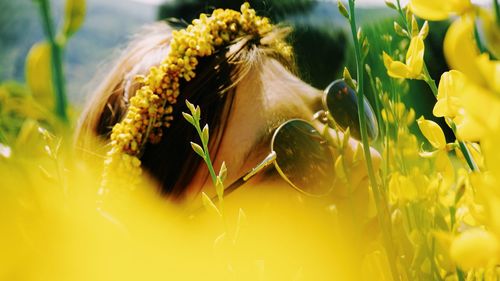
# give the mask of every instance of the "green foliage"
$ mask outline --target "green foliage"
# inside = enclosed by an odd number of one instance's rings
[[[302,79],[317,88],[324,88],[332,81],[338,78],[341,72],[346,56],[346,52],[349,42],[346,37],[345,33],[339,30],[323,28],[300,24],[295,26],[293,34],[291,36],[291,42],[295,52],[297,65]]]
[[[31,94],[27,87],[14,81],[0,83],[0,143],[3,143],[7,145],[15,145],[19,140],[21,135],[23,135],[22,131],[26,131],[26,127],[31,123],[38,123],[47,126],[53,124],[54,118],[51,112],[41,105],[36,100]]]

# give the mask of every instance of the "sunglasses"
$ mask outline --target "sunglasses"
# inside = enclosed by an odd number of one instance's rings
[[[283,123],[275,130],[270,144],[271,152],[263,161],[229,186],[224,191],[224,195],[228,195],[249,180],[258,173],[273,165],[281,177],[294,188],[304,194],[311,196],[325,196],[333,189],[334,169],[335,162],[329,142],[307,121],[300,119],[292,119]],[[360,131],[358,119],[357,94],[342,78],[333,82],[325,89],[323,99],[323,110],[316,113],[313,117],[336,129],[345,130],[349,129],[353,137],[360,139]],[[375,140],[378,134],[378,125],[374,112],[366,97],[364,103],[365,112],[364,117],[367,123],[369,139]],[[329,120],[333,120],[334,124],[330,124]]]

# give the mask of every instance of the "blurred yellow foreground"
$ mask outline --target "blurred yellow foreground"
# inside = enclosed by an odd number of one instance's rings
[[[377,235],[360,222],[371,220],[350,217],[366,206],[348,205],[354,207],[344,213],[338,205],[332,205],[334,198],[317,199],[304,197],[292,189],[244,186],[226,198],[218,208],[224,211],[221,216],[206,207],[194,212],[185,212],[185,206],[171,202],[155,193],[153,188],[146,186],[132,190],[122,187],[112,187],[104,198],[98,195],[100,172],[89,169],[87,164],[68,156],[57,155],[58,143],[43,146],[50,157],[43,156],[11,159],[0,158],[0,265],[0,280],[306,280],[362,280],[386,279],[386,265],[381,251],[377,249],[375,241]],[[357,229],[349,229],[352,223]]]

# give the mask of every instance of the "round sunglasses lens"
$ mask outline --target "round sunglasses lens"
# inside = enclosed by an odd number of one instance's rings
[[[299,190],[310,195],[325,195],[333,188],[334,161],[327,142],[313,126],[302,120],[295,119],[284,123],[281,127],[276,130],[272,143],[272,150],[276,152],[276,168],[286,180]]]
[[[343,129],[350,128],[351,135],[359,140],[361,137],[358,115],[357,96],[356,91],[347,85],[347,84],[342,78],[331,83],[325,90],[326,95],[325,104],[328,110],[339,126]],[[364,116],[367,126],[368,136],[371,140],[375,140],[378,135],[378,123],[375,114],[366,97],[364,97],[364,107],[365,111]]]

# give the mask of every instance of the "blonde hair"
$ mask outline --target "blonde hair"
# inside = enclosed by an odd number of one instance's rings
[[[283,56],[275,46],[267,43],[276,40],[281,40],[289,34],[290,28],[275,27],[273,31],[262,38],[242,37],[227,47],[206,58],[201,59],[193,81],[181,83],[181,100],[187,99],[194,104],[199,105],[202,110],[202,121],[208,124],[211,130],[211,136],[209,146],[211,153],[216,153],[232,106],[235,90],[239,82],[253,69],[257,69],[262,65],[264,57],[277,60],[288,70],[295,73],[291,58]],[[173,28],[165,23],[157,23],[144,29],[138,37],[134,38],[93,93],[83,109],[76,131],[76,143],[84,151],[99,151],[94,139],[108,140],[113,126],[123,118],[128,106],[129,100],[142,85],[133,78],[138,75],[145,75],[151,67],[156,66],[167,56]],[[182,118],[181,113],[187,111],[182,100],[174,108],[172,126],[166,130],[164,137],[158,144],[147,144],[141,159],[143,168],[157,181],[162,192],[173,197],[181,196],[197,170],[201,160],[191,149],[189,142],[197,138],[194,129]]]

